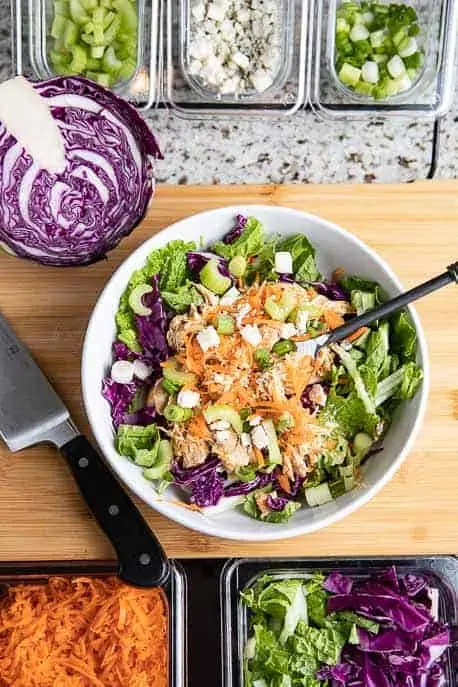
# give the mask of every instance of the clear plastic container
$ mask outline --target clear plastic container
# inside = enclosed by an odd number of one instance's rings
[[[270,87],[259,93],[249,90],[223,96],[190,72],[190,44],[193,28],[190,9],[191,0],[138,0],[138,36],[137,67],[133,77],[115,87],[115,91],[140,109],[163,106],[169,107],[179,116],[185,118],[232,118],[240,116],[282,117],[293,114],[302,108],[312,108],[318,116],[327,120],[408,117],[418,119],[438,119],[449,109],[453,101],[458,10],[458,0],[403,0],[415,6],[422,29],[421,39],[425,54],[425,64],[415,84],[403,94],[381,101],[356,95],[340,82],[335,69],[335,12],[341,0],[278,0],[280,63]],[[53,0],[11,0],[13,12],[14,71],[36,79],[45,79],[53,75],[49,57],[51,48],[50,31]]]
[[[52,64],[51,56],[54,40],[50,35],[54,16],[54,0],[12,0],[13,22],[15,26],[14,55],[15,59],[15,71],[33,79],[44,80],[57,76]],[[135,69],[130,77],[114,85],[113,91],[131,102],[140,109],[150,108],[157,99],[158,55],[158,4],[160,0],[136,0],[137,18],[137,52]]]
[[[458,623],[458,558],[451,556],[442,557],[410,558],[353,558],[347,559],[325,558],[303,559],[234,559],[227,562],[222,571],[220,582],[220,597],[222,601],[222,637],[223,687],[244,687],[243,672],[243,663],[244,649],[248,636],[248,611],[240,598],[240,592],[248,588],[262,575],[269,574],[278,579],[291,578],[306,578],[316,571],[321,571],[326,574],[335,569],[359,578],[363,578],[375,572],[383,570],[394,564],[401,575],[411,573],[427,575],[431,583],[438,591],[438,606],[439,620],[453,626]],[[448,650],[445,660],[446,687],[454,687],[458,682],[458,651],[456,647]]]
[[[457,16],[457,3],[453,0],[403,0],[403,4],[409,4],[414,7],[417,13],[420,32],[417,39],[424,52],[424,63],[412,87],[397,95],[378,101],[369,96],[359,95],[343,84],[336,73],[335,62],[335,39],[336,13],[343,0],[312,0],[311,11],[311,38],[310,91],[310,104],[321,117],[332,119],[344,117],[360,118],[401,115],[412,117],[436,118],[444,114],[451,107],[454,91],[454,66],[456,46]],[[388,5],[392,0],[379,0]]]
[[[308,4],[299,0],[277,0],[279,21],[278,36],[280,55],[279,65],[274,74],[272,86],[260,93],[248,88],[238,94],[220,94],[216,88],[209,87],[190,72],[190,47],[193,36],[194,26],[191,10],[191,0],[164,0],[165,28],[165,41],[166,49],[162,96],[165,102],[184,117],[193,117],[205,115],[221,115],[225,116],[259,114],[265,115],[292,114],[304,104],[305,96],[306,30],[308,15]]]
[[[187,601],[186,575],[178,562],[170,562],[170,579],[163,589],[168,602],[169,635],[169,687],[186,687],[187,683],[186,615]],[[68,577],[86,576],[99,577],[113,576],[117,574],[117,568],[115,564],[100,562],[92,562],[83,561],[73,562],[0,563],[0,590],[8,585],[46,583],[49,577],[57,575]]]

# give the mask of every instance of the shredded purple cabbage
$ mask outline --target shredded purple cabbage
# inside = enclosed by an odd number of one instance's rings
[[[154,407],[150,406],[145,406],[133,413],[126,415],[123,422],[126,424],[142,426],[146,426],[154,423],[159,425],[162,421],[162,417],[158,415]]]
[[[329,299],[335,301],[347,301],[348,297],[345,293],[340,285],[335,282],[317,281],[315,282],[308,282],[308,284],[314,288],[320,295],[324,295]]]
[[[224,479],[215,469],[214,470],[194,480],[191,485],[191,491],[190,502],[200,507],[204,507],[217,505],[224,492]]]
[[[199,478],[207,475],[215,471],[220,465],[220,461],[214,457],[209,457],[202,465],[187,469],[182,467],[176,462],[172,466],[171,470],[175,483],[181,486],[187,486]]]
[[[152,312],[147,316],[136,316],[135,321],[138,334],[138,338],[143,350],[143,354],[142,359],[153,367],[156,372],[160,372],[160,363],[169,358],[169,351],[166,338],[167,324],[167,320],[165,311],[158,287],[158,278],[156,274],[152,280],[153,291],[145,296],[144,301],[146,306],[150,308]]]
[[[115,341],[112,347],[114,360],[119,360],[128,361],[132,362],[141,356],[137,353],[133,352],[126,344],[120,341]]]
[[[255,490],[266,486],[274,481],[274,473],[258,472],[254,480],[246,482],[241,481],[235,482],[227,486],[224,491],[224,496],[236,496],[248,494]]]
[[[333,571],[327,577],[323,584],[323,588],[327,591],[331,593],[342,594],[350,594],[352,590],[353,584],[353,580],[348,576],[342,574],[337,571]]]
[[[410,597],[415,597],[419,595],[427,586],[427,580],[422,576],[411,574],[409,574],[403,577],[402,584],[406,594]]]
[[[224,493],[224,480],[222,475],[217,471],[221,464],[217,458],[209,457],[203,464],[189,469],[183,468],[175,461],[172,467],[171,472],[174,478],[174,483],[180,486],[188,487],[191,491],[190,502],[200,507],[216,505]]]
[[[189,251],[187,254],[187,261],[189,269],[193,276],[197,278],[200,272],[207,262],[211,260],[217,260],[218,264],[218,270],[222,276],[232,278],[228,268],[228,261],[225,259],[220,257],[213,253],[205,251]]]
[[[104,377],[102,384],[102,395],[110,404],[113,423],[115,428],[124,423],[128,409],[135,397],[137,389],[137,384],[133,382],[129,384],[119,384],[108,377]]]
[[[339,684],[347,685],[347,680],[350,675],[352,669],[349,664],[339,664],[331,666],[326,666],[318,671],[316,677],[321,680],[333,680]]]
[[[279,279],[280,282],[291,283],[295,283],[295,280],[292,274],[288,274],[282,273],[284,274],[280,274]]]
[[[239,214],[236,217],[236,222],[233,228],[228,232],[226,234],[222,239],[225,244],[230,244],[240,237],[244,230],[247,222],[247,217]]]
[[[319,679],[331,681],[332,687],[343,685],[351,687],[442,687],[446,684],[442,662],[443,654],[452,642],[450,628],[434,620],[426,607],[416,600],[428,591],[428,581],[421,575],[407,575],[399,579],[396,568],[392,567],[361,582],[336,572],[329,575],[323,586],[333,595],[328,598],[328,613],[347,610],[378,621],[381,625],[379,632],[375,634],[358,627],[359,645],[348,644],[343,648],[340,665],[324,668],[316,674]]]
[[[311,414],[315,414],[321,410],[322,406],[313,401],[311,397],[311,393],[312,389],[317,384],[308,384],[304,389],[301,397],[301,401],[302,405],[305,409],[309,410]],[[327,396],[329,389],[329,384],[325,383],[319,384]]]
[[[285,497],[281,496],[275,496],[271,494],[268,494],[267,499],[267,505],[271,511],[283,511],[287,505],[289,501],[289,499]]]

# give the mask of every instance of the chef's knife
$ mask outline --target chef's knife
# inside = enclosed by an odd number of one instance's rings
[[[166,580],[169,570],[167,560],[161,546],[138,510],[104,462],[85,437],[80,434],[73,423],[65,406],[23,344],[17,337],[5,318],[0,314],[0,435],[12,452],[43,442],[54,444],[65,458],[85,500],[99,524],[111,542],[117,554],[119,563],[119,576],[128,583],[144,587],[160,585]]]

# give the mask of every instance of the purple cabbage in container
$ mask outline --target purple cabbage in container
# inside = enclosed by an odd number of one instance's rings
[[[408,574],[403,578],[402,582],[403,588],[408,597],[415,597],[419,595],[427,586],[427,580],[422,576],[412,574]]]
[[[240,237],[244,230],[247,222],[247,217],[239,214],[236,217],[236,222],[233,228],[228,232],[226,234],[222,239],[225,244],[230,244]]]
[[[348,576],[342,574],[337,571],[333,571],[327,577],[323,584],[323,588],[327,591],[331,593],[342,594],[350,594],[352,590],[353,584],[353,580]]]
[[[338,664],[331,666],[326,666],[317,672],[316,677],[321,680],[333,680],[339,684],[347,685],[347,680],[351,674],[352,668],[349,664]]]

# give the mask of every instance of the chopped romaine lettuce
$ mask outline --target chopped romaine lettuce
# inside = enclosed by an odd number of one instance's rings
[[[236,256],[241,256],[245,258],[257,255],[264,248],[264,231],[263,226],[260,221],[253,217],[248,217],[242,232],[232,243],[224,243],[224,241],[216,241],[210,249],[218,255],[227,259],[231,259]]]

